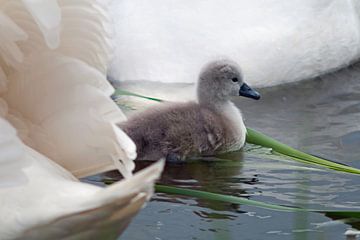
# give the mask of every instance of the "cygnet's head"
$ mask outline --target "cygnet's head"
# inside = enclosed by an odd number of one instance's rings
[[[205,65],[202,70],[199,77],[197,89],[198,95],[198,99],[199,103],[203,103],[208,104],[215,101],[220,102],[228,101],[231,97],[236,96],[242,96],[258,100],[260,98],[260,94],[256,91],[252,89],[245,83],[244,83],[240,67],[234,62],[230,60],[225,59],[211,62]]]

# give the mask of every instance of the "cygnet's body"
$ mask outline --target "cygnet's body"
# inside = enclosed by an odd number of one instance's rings
[[[241,72],[239,66],[234,62],[227,60],[222,60],[209,63],[205,66],[200,74],[197,87],[198,103],[194,102],[184,103],[166,103],[161,106],[156,106],[130,118],[127,122],[121,124],[120,126],[130,137],[135,142],[137,149],[137,159],[148,160],[156,160],[163,157],[170,161],[176,161],[183,160],[188,156],[211,155],[222,152],[233,151],[240,149],[244,144],[245,140],[246,130],[240,110],[229,100],[233,96],[242,96],[259,99],[260,95],[249,87],[243,82]]]

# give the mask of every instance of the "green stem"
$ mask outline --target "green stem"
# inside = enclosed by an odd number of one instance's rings
[[[233,196],[225,195],[214,193],[202,191],[183,188],[179,188],[170,186],[161,185],[157,184],[155,187],[156,192],[180,195],[187,196],[204,199],[209,200],[219,201],[237,204],[242,204],[246,205],[259,207],[272,210],[292,212],[295,211],[306,211],[305,209],[295,208],[270,204],[265,203],[261,202]]]
[[[114,91],[114,95],[118,95],[133,96],[145,99],[159,102],[163,102],[163,100],[156,98],[149,97],[134,93],[124,90],[119,89],[116,89],[115,93]]]
[[[250,128],[247,128],[247,136],[246,141],[249,143],[259,145],[264,147],[271,148],[275,151],[284,155],[292,157],[292,159],[299,161],[322,166],[335,170],[350,173],[356,174],[360,174],[360,169],[355,168],[323,159],[314,156],[300,151],[293,148],[280,142],[265,135]]]
[[[290,212],[311,212],[327,214],[340,217],[338,218],[346,218],[350,217],[355,218],[360,218],[360,211],[354,211],[332,210],[310,209],[284,206],[266,203],[258,201],[252,200],[246,198],[226,195],[214,193],[204,191],[181,188],[170,186],[156,184],[155,187],[156,192],[161,193],[172,194],[186,196],[203,199],[216,201],[220,201],[235,204],[239,204],[257,207],[270,210]]]

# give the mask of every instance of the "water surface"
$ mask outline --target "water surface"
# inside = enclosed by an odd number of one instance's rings
[[[241,98],[233,100],[244,114],[246,125],[299,149],[322,157],[360,168],[360,65],[358,64],[332,74],[298,83],[263,89],[261,101],[254,101]],[[269,149],[260,149],[255,146],[248,145],[245,150],[221,156],[214,160],[203,159],[180,165],[167,165],[159,183],[244,197],[269,203],[320,209],[335,209],[360,210],[360,185],[359,176],[341,173],[291,161],[274,159]],[[317,213],[290,213],[265,210],[259,208],[164,194],[155,194],[152,200],[130,225],[120,239],[144,240],[177,239],[304,239],[345,239],[344,232],[351,227],[360,229],[359,220],[347,224]],[[141,169],[147,163],[138,164]]]

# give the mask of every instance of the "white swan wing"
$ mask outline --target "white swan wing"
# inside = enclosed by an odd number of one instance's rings
[[[31,14],[38,25],[42,33],[47,44],[50,48],[55,49],[59,44],[59,31],[61,20],[61,10],[56,0],[22,0],[24,4]]]
[[[104,4],[100,1],[70,1],[66,0],[52,1],[44,1],[25,0],[21,1],[0,1],[0,9],[4,9],[0,16],[0,28],[7,30],[11,38],[0,42],[0,81],[4,87],[1,96],[6,106],[3,115],[18,130],[18,134],[25,143],[54,160],[77,176],[85,176],[112,169],[119,169],[124,176],[130,176],[134,166],[133,160],[136,156],[135,146],[129,138],[119,130],[114,130],[114,124],[126,118],[110,97],[114,90],[105,77],[106,68],[110,54],[110,48],[108,37],[111,32],[106,27],[108,20],[105,13]]]
[[[24,154],[20,155],[32,163],[22,167],[22,174],[26,177],[26,181],[19,182],[15,185],[0,187],[0,197],[1,214],[6,217],[0,219],[0,239],[12,239],[21,235],[20,239],[52,239],[65,238],[65,236],[89,236],[85,234],[91,229],[90,233],[97,234],[104,233],[105,228],[118,234],[118,226],[125,227],[135,213],[140,210],[144,203],[150,196],[153,190],[154,181],[159,177],[164,165],[161,161],[137,173],[130,178],[123,180],[105,188],[80,182],[66,170],[43,155],[24,145]]]
[[[23,168],[29,165],[30,161],[25,157],[24,147],[22,143],[16,134],[16,130],[6,121],[0,117],[0,167],[0,188],[8,188],[20,185],[26,183],[28,180],[26,176],[23,171]]]
[[[122,202],[105,205],[101,207],[88,210],[79,213],[66,215],[46,224],[29,229],[26,232],[16,239],[40,240],[55,239],[85,239],[83,240],[92,239],[115,239],[123,232],[130,222],[132,218],[141,208],[146,200],[146,196],[141,194],[137,195],[136,194],[120,200]]]
[[[77,231],[81,227],[102,231],[94,220],[105,219],[106,226],[115,226],[120,223],[122,229],[129,222],[129,218],[139,210],[145,201],[150,196],[155,179],[159,176],[163,166],[161,162],[131,177],[134,166],[133,160],[136,156],[135,145],[127,135],[116,127],[116,123],[125,119],[124,115],[110,98],[114,88],[107,82],[105,75],[107,63],[110,56],[110,48],[107,36],[111,33],[106,27],[107,20],[103,1],[73,0],[36,0],[8,1],[0,0],[0,153],[0,197],[1,214],[6,217],[0,219],[0,238],[12,238],[28,228],[33,228],[23,234],[26,238],[41,233],[49,233],[52,239],[57,236],[87,236],[88,231]],[[119,169],[127,179],[104,189],[78,181],[71,173],[79,177],[93,174],[110,169]]]

